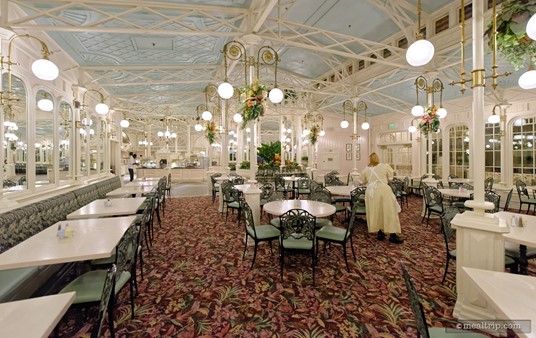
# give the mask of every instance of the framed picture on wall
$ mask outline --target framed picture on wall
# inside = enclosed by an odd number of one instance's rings
[[[360,150],[360,144],[356,144],[356,152],[359,152]]]
[[[356,151],[356,160],[358,160],[359,162],[360,158],[360,151],[358,151],[360,150]]]
[[[346,143],[346,150],[347,152],[351,152],[352,150],[352,144],[348,143],[347,145]]]
[[[351,152],[346,152],[346,160],[352,160],[352,152],[350,151]]]

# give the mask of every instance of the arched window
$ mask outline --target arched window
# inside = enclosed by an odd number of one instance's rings
[[[500,181],[501,168],[501,135],[500,124],[494,124],[486,123],[485,126],[485,177],[493,177],[494,180],[498,182]]]
[[[535,125],[535,118],[530,117],[528,118],[518,118],[513,121],[512,126],[512,140],[513,170],[513,182],[520,180],[530,183],[535,177],[536,170],[535,165],[535,158],[534,141],[536,136]]]
[[[449,130],[449,138],[450,142],[449,149],[449,175],[455,175],[461,178],[468,178],[469,166],[469,132],[468,127],[462,124],[452,126]]]

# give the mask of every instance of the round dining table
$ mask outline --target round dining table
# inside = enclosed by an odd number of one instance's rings
[[[326,189],[333,195],[350,197],[353,190],[356,189],[356,186],[348,185],[344,186],[327,186]]]
[[[301,209],[305,210],[311,214],[316,217],[325,217],[330,215],[335,214],[336,210],[335,206],[327,203],[317,201],[305,200],[281,200],[279,201],[272,201],[267,203],[263,206],[263,210],[267,213],[275,216],[279,216],[292,209]]]

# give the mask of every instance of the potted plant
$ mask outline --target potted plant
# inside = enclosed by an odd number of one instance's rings
[[[536,11],[536,0],[507,0],[502,3],[500,10],[497,14],[496,19],[497,23],[496,30],[497,52],[517,70],[523,67],[526,63],[526,58],[529,57],[532,64],[536,64],[536,43],[526,35],[526,26],[529,19]],[[488,26],[485,33],[488,38],[488,47],[493,51],[493,21]]]

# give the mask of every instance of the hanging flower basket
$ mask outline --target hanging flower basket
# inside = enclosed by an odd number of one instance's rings
[[[528,57],[530,63],[536,64],[536,42],[530,39],[526,33],[526,26],[529,19],[536,11],[536,0],[507,0],[502,3],[500,10],[497,14],[497,24],[496,28],[497,32],[497,50],[500,55],[513,66],[516,71],[526,65],[526,58]],[[488,38],[488,44],[489,50],[493,50],[493,24],[491,21],[485,33]]]
[[[208,141],[211,145],[215,143],[217,135],[217,131],[216,130],[217,128],[215,123],[210,121],[206,123],[206,136]]]
[[[265,107],[265,100],[267,91],[266,86],[259,84],[256,78],[251,85],[240,88],[241,95],[245,95],[245,99],[242,103],[240,107],[241,114],[243,119],[241,128],[245,129],[250,121],[258,120],[262,116],[264,115]]]
[[[426,107],[425,113],[423,114],[419,123],[419,129],[422,134],[426,135],[430,132],[438,132],[440,123],[439,118],[437,114],[438,106]]]
[[[309,140],[312,145],[314,145],[317,143],[319,134],[320,133],[320,129],[318,125],[314,125],[310,130],[309,135]]]

